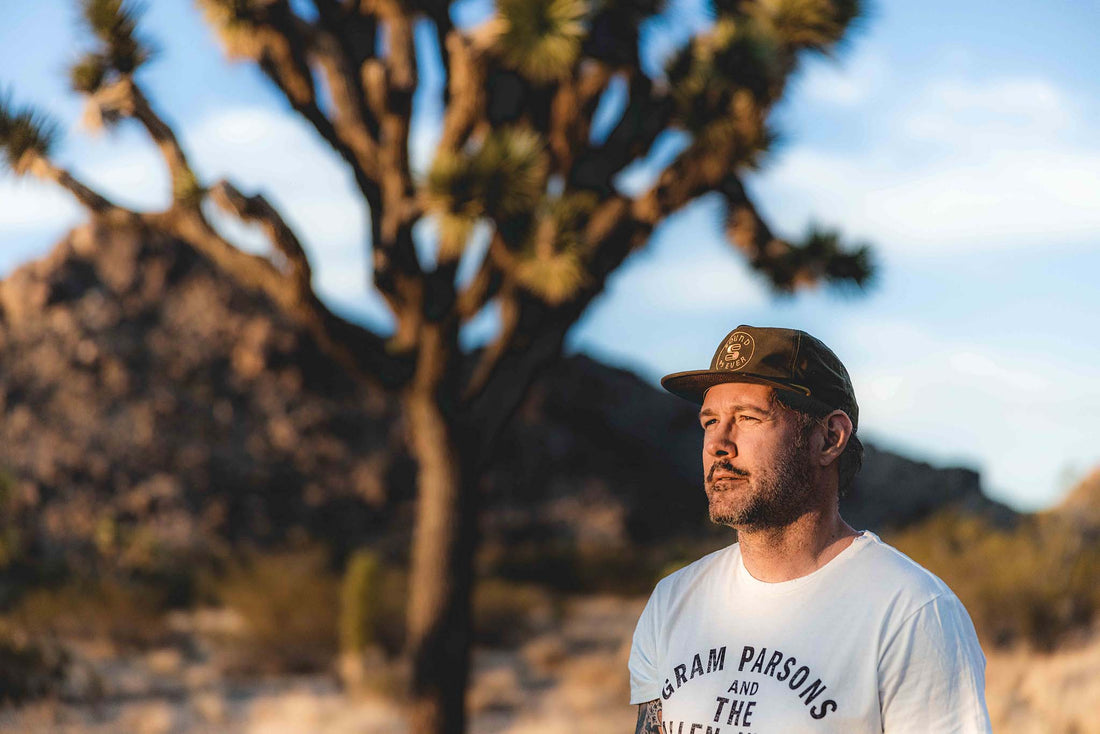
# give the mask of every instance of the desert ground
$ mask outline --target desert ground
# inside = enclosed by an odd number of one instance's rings
[[[0,712],[0,730],[14,734],[302,734],[408,734],[396,700],[383,694],[386,676],[380,674],[364,693],[351,695],[331,676],[282,677],[265,680],[231,680],[220,673],[217,659],[197,645],[188,649],[168,648],[122,658],[90,646],[79,651],[70,699],[40,702]],[[475,683],[469,695],[473,734],[590,734],[631,731],[635,713],[629,705],[626,666],[630,634],[645,599],[602,596],[570,599],[553,625],[515,649],[478,649],[475,659]],[[1088,734],[1100,731],[1096,707],[1100,697],[1100,635],[1092,634],[1047,655],[1023,650],[988,650],[987,697],[995,731],[1001,734]]]

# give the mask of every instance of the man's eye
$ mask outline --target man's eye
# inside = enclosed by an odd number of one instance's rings
[[[703,427],[705,428],[717,422],[717,420],[713,418],[711,418],[703,421],[702,426]]]
[[[739,415],[737,418],[738,420],[743,422],[748,421],[754,421],[758,422],[760,419],[754,416],[748,415]]]

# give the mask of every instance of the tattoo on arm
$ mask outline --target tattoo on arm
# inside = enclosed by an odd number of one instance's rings
[[[660,698],[650,701],[638,705],[638,716],[635,734],[663,734],[663,716]]]

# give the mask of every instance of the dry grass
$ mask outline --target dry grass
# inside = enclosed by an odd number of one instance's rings
[[[998,529],[982,518],[947,511],[890,538],[892,543],[944,580],[965,604],[985,645],[1004,647],[1021,642],[1048,651],[1076,632],[1090,626],[1100,606],[1100,548],[1057,516],[1045,515],[1023,518],[1014,529]]]
[[[240,675],[314,672],[328,669],[334,660],[338,645],[337,623],[339,578],[330,567],[327,552],[320,546],[272,552],[248,552],[238,557],[210,583],[212,593],[219,603],[237,615],[242,622],[240,630],[224,632],[214,640],[224,654],[226,671]]]
[[[114,576],[70,580],[55,587],[46,587],[28,590],[5,616],[12,626],[32,636],[68,639],[106,641],[123,648],[145,648],[165,641],[170,635],[165,616],[168,608],[169,592],[162,587]]]

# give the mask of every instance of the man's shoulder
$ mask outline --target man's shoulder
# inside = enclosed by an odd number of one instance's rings
[[[892,597],[907,598],[912,605],[919,606],[945,595],[953,595],[949,587],[938,577],[898,549],[868,531],[864,531],[864,542],[867,546],[853,560],[856,566],[853,570],[860,578],[868,580],[872,588]]]

